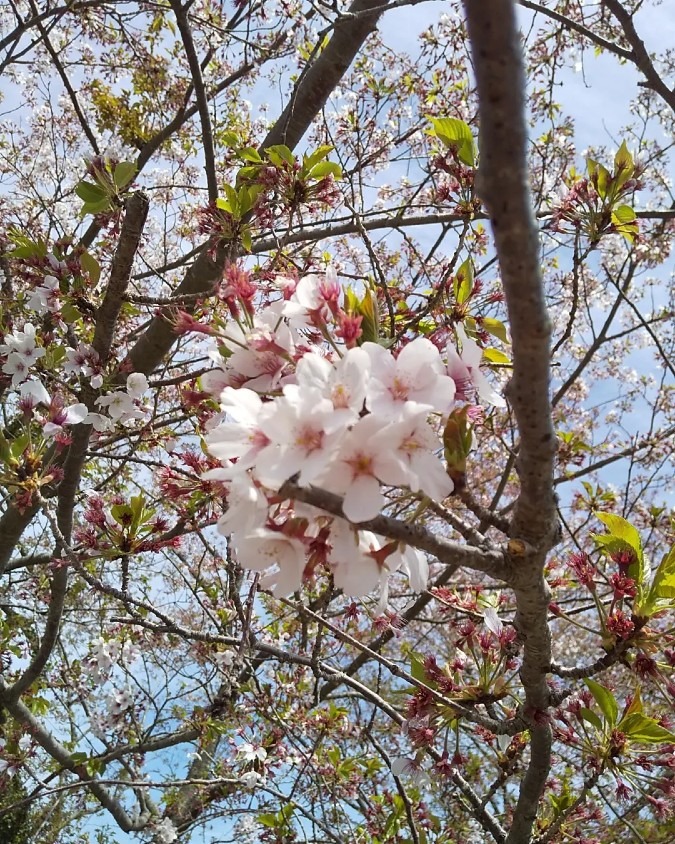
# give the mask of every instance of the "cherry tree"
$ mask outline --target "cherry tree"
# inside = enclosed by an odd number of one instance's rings
[[[67,3],[22,0],[1,6],[0,247],[0,363],[3,404],[0,534],[0,831],[7,842],[395,842],[668,842],[674,835],[675,551],[673,544],[673,291],[667,268],[675,216],[669,175],[675,108],[673,55],[648,46],[669,13],[635,0],[464,0],[463,4],[394,0],[236,2],[83,0]],[[613,98],[602,115],[567,112],[566,89],[606,92],[609,72]],[[618,121],[610,138],[602,118]]]

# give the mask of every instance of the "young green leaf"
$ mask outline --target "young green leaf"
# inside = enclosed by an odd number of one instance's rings
[[[638,713],[629,716],[621,722],[621,731],[632,741],[638,743],[651,744],[670,743],[675,742],[675,734],[660,725],[656,720]]]
[[[614,727],[617,721],[618,715],[618,705],[614,696],[607,688],[596,682],[590,679],[586,679],[585,682],[588,687],[610,726]]]
[[[620,205],[612,211],[611,217],[611,221],[617,233],[623,235],[631,244],[639,230],[635,211],[630,206],[624,205]]]
[[[511,363],[511,359],[506,354],[499,350],[491,347],[483,348],[483,359],[489,363],[501,365],[508,365]]]
[[[137,166],[132,162],[124,161],[117,164],[113,173],[113,181],[118,191],[122,190],[132,182],[137,172]]]
[[[615,172],[614,179],[617,187],[621,187],[627,181],[631,178],[634,172],[634,163],[633,158],[626,145],[624,140],[614,158]]]
[[[455,150],[460,161],[468,166],[473,167],[475,162],[474,143],[471,130],[465,122],[455,118],[436,118],[430,117],[433,128],[433,133],[448,147]]]
[[[453,290],[455,298],[458,304],[462,304],[468,300],[473,290],[474,284],[474,277],[472,264],[470,259],[466,259],[458,270],[453,283]]]
[[[589,709],[585,707],[581,707],[580,712],[582,719],[590,723],[600,731],[604,730],[603,729],[603,724],[600,718],[596,713]]]
[[[84,181],[78,183],[75,189],[76,195],[86,203],[95,203],[99,202],[103,199],[107,199],[107,192],[99,185]]]
[[[602,535],[594,534],[593,539],[610,554],[620,550],[629,549],[633,552],[634,560],[628,568],[628,574],[635,580],[638,585],[642,584],[644,576],[644,557],[640,535],[636,528],[623,518],[612,513],[596,513],[597,518],[609,529],[609,534]]]
[[[508,345],[509,341],[506,326],[500,320],[490,317],[484,317],[480,323],[480,327],[486,331],[499,339],[503,342]]]
[[[309,172],[309,176],[314,179],[321,179],[329,175],[333,175],[336,178],[341,178],[342,174],[342,169],[340,165],[335,162],[326,161],[322,161],[313,166]]]
[[[88,275],[92,285],[95,286],[99,281],[101,273],[101,268],[98,262],[90,253],[85,251],[80,257],[80,264],[82,268]]]

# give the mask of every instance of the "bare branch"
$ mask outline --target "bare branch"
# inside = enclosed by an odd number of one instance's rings
[[[618,0],[605,0],[605,4],[621,25],[626,39],[631,46],[631,59],[643,74],[649,87],[653,89],[670,107],[675,113],[675,90],[669,88],[657,71],[646,48],[644,43],[639,36],[635,28],[632,16]]]

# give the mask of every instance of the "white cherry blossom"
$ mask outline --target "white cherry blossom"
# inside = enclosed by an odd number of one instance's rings
[[[241,761],[248,763],[253,762],[264,762],[268,755],[266,749],[260,746],[255,746],[249,742],[245,742],[237,748],[237,755]]]
[[[239,563],[244,567],[257,571],[267,571],[266,575],[260,580],[261,588],[270,588],[276,597],[287,596],[300,588],[305,564],[305,549],[303,543],[297,539],[286,536],[280,532],[261,527],[242,535],[233,532],[230,540],[236,552]]]
[[[367,389],[366,405],[370,411],[389,418],[396,417],[406,401],[414,401],[428,409],[444,413],[451,409],[455,393],[455,383],[445,374],[438,349],[426,338],[418,337],[403,348],[396,359],[390,351],[375,343],[367,342],[362,347],[371,357],[371,376]]]
[[[56,277],[49,275],[44,278],[42,285],[35,288],[26,302],[26,306],[40,314],[48,312],[55,313],[59,311],[59,283]]]
[[[153,831],[159,844],[173,844],[178,838],[178,832],[172,821],[168,818],[164,818],[161,822],[154,824]]]
[[[356,422],[364,406],[370,366],[370,357],[364,349],[356,347],[347,351],[337,363],[331,363],[324,357],[316,353],[308,353],[301,358],[296,367],[296,376],[298,385],[303,388],[315,389],[332,402],[335,409],[350,410],[351,421]]]
[[[329,556],[335,586],[351,596],[359,597],[369,594],[385,582],[389,572],[380,565],[372,553],[380,550],[381,544],[373,533],[366,531],[356,531],[343,520],[336,520],[331,527],[331,550]]]
[[[265,485],[277,488],[292,476],[299,472],[299,483],[303,486],[314,481],[325,469],[337,452],[346,427],[352,415],[335,409],[331,401],[316,391],[308,389],[301,390],[297,385],[287,385],[284,389],[284,395],[274,402],[274,412],[261,419],[260,426],[262,431],[277,448],[257,460],[255,474]]]
[[[458,399],[467,401],[474,390],[483,401],[498,407],[506,407],[506,401],[494,390],[479,368],[482,357],[482,351],[478,346],[475,341],[467,336],[461,323],[457,328],[457,333],[462,343],[462,352],[458,353],[452,342],[448,342],[446,350],[447,358],[447,369],[448,373],[455,383]]]
[[[40,404],[49,405],[51,401],[51,397],[42,383],[36,379],[30,379],[22,384],[19,391],[22,398],[30,401],[34,404]]]
[[[378,515],[384,504],[384,497],[380,488],[380,482],[391,485],[407,485],[408,475],[405,465],[392,451],[390,443],[384,438],[372,439],[382,429],[382,420],[376,415],[372,414],[359,419],[343,440],[339,452],[317,484],[344,496],[343,511],[348,520],[356,523],[368,520]]]
[[[7,355],[13,352],[26,356],[30,354],[37,345],[36,336],[36,328],[30,323],[26,323],[22,330],[15,330],[4,338],[5,342],[0,345],[0,354]]]
[[[44,436],[49,438],[55,436],[60,433],[65,425],[72,425],[84,422],[89,412],[87,406],[81,402],[64,408],[57,408],[52,411],[50,420],[46,422],[43,427],[43,432]]]
[[[407,484],[414,493],[421,489],[433,500],[442,501],[453,491],[454,484],[447,474],[441,461],[433,452],[440,447],[439,438],[427,422],[427,412],[418,405],[408,401],[401,412],[401,418],[389,424],[373,436],[370,444],[377,448],[380,443],[391,449],[406,467],[407,473]]]
[[[116,391],[105,396],[99,397],[96,401],[96,405],[103,408],[107,408],[108,413],[113,421],[119,421],[124,424],[135,419],[140,419],[144,418],[145,414],[135,406],[133,398],[125,391]]]
[[[145,374],[136,372],[129,375],[126,382],[127,393],[134,399],[141,399],[144,394],[148,391],[149,387],[148,380]]]

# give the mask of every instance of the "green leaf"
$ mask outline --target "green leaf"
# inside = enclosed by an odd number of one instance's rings
[[[423,683],[427,683],[427,677],[424,665],[424,656],[417,653],[411,653],[411,676],[416,680]]]
[[[255,163],[262,163],[262,159],[257,149],[253,147],[246,147],[238,151],[239,158],[243,160],[248,161]]]
[[[358,312],[363,318],[361,323],[362,335],[362,342],[366,341],[377,342],[379,337],[379,316],[376,298],[370,290],[368,290],[358,305]]]
[[[340,165],[335,162],[323,161],[313,166],[309,173],[310,177],[318,180],[330,175],[332,175],[337,179],[342,178],[342,169]]]
[[[675,598],[675,544],[662,559],[656,571],[652,582],[651,591],[655,598]]]
[[[675,545],[670,550],[662,559],[654,574],[649,592],[643,600],[638,602],[635,607],[635,614],[644,617],[649,617],[660,610],[672,606],[675,601]]]
[[[675,734],[658,724],[656,720],[638,713],[629,716],[621,722],[621,731],[627,735],[631,741],[638,743],[653,744],[670,743],[675,742]]]
[[[121,191],[131,183],[136,175],[137,171],[137,166],[132,162],[124,161],[117,164],[113,173],[113,180],[118,191]]]
[[[236,148],[240,142],[239,135],[234,131],[229,130],[224,132],[220,135],[220,139],[223,144],[231,148]]]
[[[462,304],[470,298],[474,285],[474,275],[471,260],[467,259],[463,263],[458,270],[453,283],[453,293],[458,304]]]
[[[621,517],[610,513],[596,513],[597,518],[610,530],[609,535],[593,535],[594,540],[611,554],[623,548],[629,548],[634,552],[635,560],[628,568],[628,575],[634,579],[639,586],[643,583],[644,573],[644,557],[640,535],[636,528],[631,525],[628,521]]]
[[[284,145],[273,145],[264,150],[269,161],[276,166],[283,166],[284,163],[292,166],[295,162],[295,157],[290,149]]]
[[[258,815],[256,819],[258,823],[268,828],[275,828],[279,825],[277,815],[273,813],[264,813],[259,815]]]
[[[130,506],[125,504],[116,504],[111,509],[111,515],[117,523],[124,527],[128,527],[132,525],[134,516],[134,512]]]
[[[131,528],[135,532],[140,524],[144,516],[145,504],[145,499],[142,493],[141,494],[131,497],[130,502],[130,508],[133,518]]]
[[[499,350],[494,348],[489,347],[482,350],[483,352],[483,358],[490,363],[504,365],[508,365],[511,363],[511,359],[506,354]]]
[[[595,186],[599,196],[603,199],[607,198],[608,188],[612,181],[612,176],[605,166],[588,157],[587,159],[587,172],[592,182]]]
[[[99,202],[103,199],[108,199],[108,196],[106,192],[100,185],[91,183],[86,181],[80,181],[75,189],[75,193],[86,203],[95,203]]]
[[[611,212],[611,221],[617,233],[622,234],[631,244],[639,229],[635,212],[630,206],[624,205],[620,205]]]
[[[491,317],[484,317],[480,323],[480,327],[503,342],[508,345],[509,341],[506,326],[501,321]]]
[[[582,719],[590,723],[594,726],[600,731],[604,730],[603,729],[603,725],[601,720],[597,714],[591,710],[585,707],[581,707],[580,712]]]
[[[239,193],[235,188],[228,184],[224,184],[224,190],[227,202],[230,208],[230,212],[237,220],[241,215],[239,197]]]
[[[61,316],[64,321],[69,324],[72,324],[83,318],[78,308],[72,303],[68,302],[61,307]]]
[[[82,216],[85,216],[89,214],[94,215],[107,211],[111,209],[111,199],[107,196],[96,202],[85,202],[82,207],[81,212]]]
[[[0,460],[6,464],[9,459],[10,452],[9,448],[9,444],[4,434],[0,430]]]
[[[85,251],[80,257],[80,264],[83,270],[86,272],[90,279],[92,286],[96,285],[100,279],[101,272],[101,268],[98,262],[90,253]]]
[[[621,187],[627,180],[631,178],[634,172],[634,160],[626,145],[624,140],[614,158],[615,172],[615,180],[617,187]]]
[[[618,704],[613,694],[606,688],[600,684],[590,679],[586,679],[585,682],[592,694],[610,726],[614,727],[617,721],[618,715]]]
[[[30,442],[30,434],[26,431],[14,439],[10,444],[9,451],[11,458],[18,459],[23,453],[29,444]]]
[[[642,713],[643,708],[639,686],[637,687],[630,703],[626,708],[622,716],[621,722],[619,724],[620,729],[623,722],[629,716],[635,713]]]
[[[303,157],[303,169],[310,170],[315,165],[326,158],[334,148],[332,145],[321,145],[313,152]]]
[[[474,143],[470,127],[464,121],[454,118],[437,118],[429,117],[433,127],[433,133],[448,147],[456,151],[459,160],[468,166],[473,167],[475,162]]]
[[[7,234],[11,242],[14,244],[15,248],[8,254],[16,258],[33,258],[31,257],[45,258],[47,254],[47,250],[46,243],[41,239],[34,241],[27,236],[21,233],[18,229],[10,228]]]

